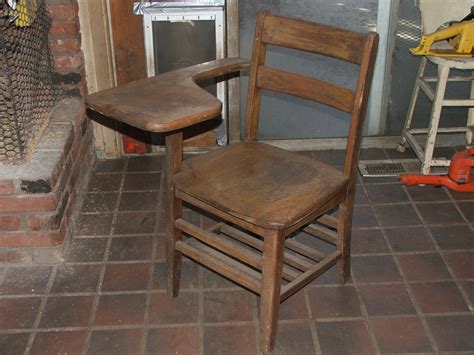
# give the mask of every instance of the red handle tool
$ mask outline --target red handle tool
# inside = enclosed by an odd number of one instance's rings
[[[434,175],[412,174],[401,174],[398,178],[401,184],[408,185],[426,185],[445,186],[453,191],[464,192],[474,192],[474,180],[471,174],[471,171],[474,166],[474,148],[468,150],[457,152],[452,157],[450,166],[448,171],[448,175]]]

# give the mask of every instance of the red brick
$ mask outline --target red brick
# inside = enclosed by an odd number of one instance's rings
[[[82,105],[81,110],[72,121],[74,126],[75,134],[78,134],[80,131],[81,133],[81,128],[84,122],[84,121],[89,120],[86,114],[85,110],[85,106],[83,106]]]
[[[82,142],[79,152],[77,156],[79,157],[73,164],[70,176],[70,180],[68,185],[73,189],[76,185],[81,175],[80,173],[82,169],[81,169],[84,163],[90,163],[92,160],[92,155],[89,149],[92,143],[92,139],[91,134],[87,134],[83,137]],[[90,132],[88,129],[88,133]]]
[[[1,250],[0,248],[0,263],[3,262],[13,263],[14,262],[26,262],[31,261],[32,257],[31,258],[31,253],[27,250],[10,249],[6,249],[2,248]]]
[[[9,247],[13,248],[18,247],[24,248],[25,247],[44,247],[57,246],[63,244],[64,238],[70,227],[69,218],[63,218],[60,228],[58,229],[47,231],[38,231],[4,232],[0,232],[0,248],[5,247]]]
[[[53,22],[51,26],[49,35],[52,36],[68,36],[77,35],[79,31],[79,23],[77,19],[70,22]]]
[[[55,68],[60,69],[76,69],[81,67],[83,63],[83,59],[82,54],[77,53],[79,54],[69,55],[57,55],[53,56],[54,66]]]
[[[0,212],[19,212],[42,211],[55,211],[57,203],[55,196],[52,194],[46,194],[48,195],[36,196],[12,196],[4,197],[0,196]]]
[[[75,53],[79,51],[80,50],[80,46],[81,44],[79,39],[77,38],[60,38],[56,39],[52,39],[49,41],[50,51],[53,53],[58,53],[71,52]]]
[[[66,141],[64,145],[64,147],[63,151],[64,157],[66,157],[68,156],[74,140],[75,136],[74,128],[72,124],[71,127],[70,132]]]
[[[70,4],[49,4],[47,7],[49,13],[51,18],[53,19],[53,21],[57,19],[65,20],[69,20],[74,19],[78,16],[78,7],[77,3],[74,3]]]
[[[35,215],[27,217],[27,229],[37,231],[42,230],[50,230],[59,228],[60,220],[59,215],[56,213],[53,214]]]
[[[65,162],[64,154],[61,154],[61,155],[53,169],[53,171],[51,173],[50,180],[49,178],[52,187],[54,188],[54,187],[57,183],[63,170],[64,170]]]
[[[0,195],[13,194],[15,191],[13,181],[9,180],[0,180]]]
[[[21,220],[19,216],[0,216],[0,231],[15,231],[19,229],[21,224]]]
[[[86,97],[84,96],[88,95],[88,91],[87,87],[86,82],[87,81],[83,80],[78,84],[77,84],[81,94],[81,97]],[[84,79],[84,74],[83,77]]]
[[[62,192],[66,187],[72,173],[74,165],[75,159],[79,158],[84,160],[84,157],[80,155],[79,150],[80,150],[84,140],[80,132],[81,130],[79,126],[80,122],[83,122],[85,116],[83,111],[81,109],[81,114],[73,121],[74,127],[74,131],[70,140],[68,140],[68,145],[67,150],[68,152],[65,163],[60,176],[55,187],[55,192],[57,196],[62,194]],[[88,144],[92,145],[94,143],[90,142]]]
[[[67,188],[67,182],[69,181],[69,177],[71,172],[72,162],[72,158],[70,155],[69,157],[66,161],[66,162],[63,166],[63,168],[55,186],[53,192],[58,200],[60,199],[64,192]]]
[[[53,246],[61,244],[62,240],[60,236],[60,230],[52,230],[54,231],[34,232],[0,232],[0,247],[38,247]]]
[[[58,228],[62,222],[63,215],[66,208],[68,204],[70,195],[69,191],[65,191],[58,205],[56,213],[45,213],[41,214],[31,215],[27,217],[27,226],[29,230],[36,230],[34,231],[43,230],[53,230]]]

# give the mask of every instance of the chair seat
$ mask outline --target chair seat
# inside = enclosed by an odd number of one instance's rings
[[[281,149],[260,142],[241,142],[185,161],[182,171],[174,176],[173,181],[175,188],[207,204],[224,211],[236,217],[263,228],[278,229],[289,227],[322,207],[326,210],[333,201],[335,207],[345,195],[348,179],[337,169],[303,155]]]

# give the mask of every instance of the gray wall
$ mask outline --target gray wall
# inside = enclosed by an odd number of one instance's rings
[[[365,32],[376,25],[378,0],[304,0],[300,1],[280,0],[268,1],[240,0],[240,44],[241,57],[250,58],[257,13],[262,9],[270,10],[272,14],[295,17],[358,31]],[[347,135],[349,116],[336,110],[301,99],[265,91],[262,97],[262,104],[260,120],[260,139],[285,139],[335,137],[343,137]],[[312,54],[277,48],[269,46],[267,53],[267,63],[271,66],[316,77],[320,79],[333,80],[340,85],[353,88],[357,77],[357,67],[351,64],[340,61],[330,60]],[[242,82],[242,108],[246,107],[247,77],[243,77]],[[245,109],[242,112],[242,122],[244,122]]]

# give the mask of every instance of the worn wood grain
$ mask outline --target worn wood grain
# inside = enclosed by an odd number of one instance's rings
[[[250,268],[225,255],[218,252],[194,239],[184,242],[180,241],[176,243],[176,247],[180,252],[215,271],[251,290],[256,293],[260,293],[261,287],[261,275]]]
[[[352,112],[354,97],[353,91],[324,81],[293,73],[286,72],[282,70],[262,66],[258,69],[257,80],[257,87],[300,97],[321,103],[335,108],[348,113]]]
[[[363,123],[367,108],[371,81],[375,64],[378,41],[378,35],[375,33],[368,33],[362,51],[366,55],[362,56],[354,101],[354,105],[347,143],[344,167],[344,173],[349,179],[345,201],[341,204],[338,219],[338,236],[337,249],[342,253],[342,257],[337,264],[341,282],[345,283],[350,276],[350,251],[352,222],[355,188],[357,180],[357,169],[362,139]]]
[[[330,243],[335,245],[337,242],[338,237],[337,232],[334,231],[324,226],[316,224],[311,224],[304,228],[305,232],[318,237]]]
[[[263,264],[263,260],[261,254],[249,248],[247,248],[217,234],[206,231],[182,219],[177,219],[175,222],[175,226],[183,232],[195,238],[219,251],[232,257],[258,270],[262,270]],[[284,279],[290,281],[295,279],[301,274],[295,270],[284,265],[282,273]]]
[[[112,36],[114,48],[115,65],[117,85],[122,85],[126,83],[146,77],[143,28],[142,25],[142,17],[133,14],[132,8],[135,0],[110,0],[109,5],[111,18]]]
[[[177,242],[181,240],[182,234],[180,230],[175,227],[174,221],[182,217],[182,201],[176,197],[174,187],[172,183],[172,177],[181,169],[183,145],[183,135],[181,131],[168,134],[165,139],[166,156],[165,165],[165,189],[164,193],[167,212],[165,221],[166,232],[168,236],[166,243],[167,277],[167,291],[170,298],[176,297],[179,292],[179,288],[181,272],[181,254],[175,247]]]
[[[265,64],[266,46],[262,41],[262,36],[264,28],[264,24],[265,18],[269,15],[269,11],[263,11],[259,13],[257,21],[253,45],[251,66],[247,96],[247,105],[245,125],[245,134],[244,139],[247,141],[253,141],[257,140],[258,128],[258,118],[260,113],[261,95],[261,89],[256,84],[257,82],[258,68]]]
[[[219,228],[220,232],[221,232],[235,239],[253,247],[258,250],[263,251],[263,241],[253,236],[247,234],[237,229],[223,223]],[[299,258],[291,254],[285,253],[284,256],[284,262],[289,265],[301,271],[305,271],[312,267],[313,264],[301,258]]]
[[[220,225],[214,230],[263,252],[263,259],[260,310],[260,350],[267,353],[274,347],[280,301],[296,292],[335,264],[339,269],[341,282],[345,283],[350,273],[350,238],[356,178],[356,169],[362,136],[363,122],[368,99],[368,89],[371,80],[377,42],[377,34],[362,34],[303,21],[273,16],[263,11],[258,17],[252,56],[245,127],[245,141],[187,160],[185,169],[174,176],[173,181],[177,196],[193,205],[260,236],[255,237],[225,224]],[[263,89],[301,97],[330,106],[348,114],[350,123],[344,168],[342,172],[302,155],[286,151],[257,142],[260,110],[261,93]],[[265,66],[266,46],[269,44],[308,51],[343,60],[360,65],[358,82],[355,90],[344,88],[332,83]],[[336,245],[336,251],[327,255],[291,238],[292,233],[305,227],[315,219],[321,224],[306,228],[313,235]],[[244,250],[227,246],[228,240],[218,242],[206,240],[208,244],[227,248],[226,254],[258,269],[262,266],[257,259],[248,260]],[[282,280],[288,280],[285,270],[287,264],[303,272],[283,287],[281,291]],[[335,217],[325,214],[339,206],[339,216]],[[249,280],[242,274],[241,283]],[[201,262],[212,262],[201,258]]]
[[[266,16],[261,41],[267,44],[271,44],[320,54],[355,63],[360,64],[365,54],[363,50],[365,45],[366,35],[361,33],[354,32],[331,26],[319,24],[311,22],[275,16]]]
[[[258,142],[242,142],[213,151],[205,155],[192,158],[187,164],[187,169],[177,174],[173,180],[176,188],[213,206],[246,221],[267,229],[279,229],[289,227],[344,191],[348,182],[347,178],[334,168],[305,156]]]
[[[260,310],[260,348],[265,354],[273,349],[275,343],[276,331],[279,314],[279,310],[282,273],[283,259],[285,239],[284,231],[280,230],[276,230],[273,235],[264,238],[264,262],[262,274]]]
[[[290,283],[286,285],[282,288],[281,297],[281,301],[285,300],[292,295],[326,271],[334,265],[341,257],[341,252],[337,251],[332,253],[319,263],[315,265],[309,270]]]
[[[113,118],[137,128],[153,132],[166,132],[181,129],[215,117],[221,112],[222,104],[218,99],[199,87],[196,82],[239,71],[249,66],[248,61],[236,58],[226,58],[197,65],[162,74],[154,77],[139,80],[91,95],[86,98],[86,103],[88,107],[102,114]]]
[[[142,23],[142,17],[134,14],[132,10],[133,4],[136,0],[109,0],[109,4],[111,23],[111,37],[113,41],[113,48],[115,76],[117,86],[146,77],[146,69],[143,28]],[[149,141],[150,133],[139,130],[133,130],[129,128],[126,134],[122,132],[122,146],[125,153],[144,153],[152,149],[143,142]]]

